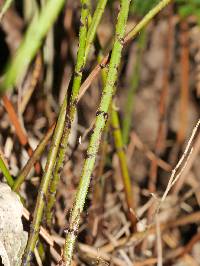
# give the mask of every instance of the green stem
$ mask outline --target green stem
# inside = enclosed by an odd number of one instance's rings
[[[158,4],[147,13],[143,18],[133,29],[129,31],[125,38],[125,41],[126,43],[133,39],[155,16],[171,2],[173,1],[171,0],[161,0]]]
[[[29,266],[31,261],[35,246],[38,239],[40,226],[41,224],[42,217],[45,204],[45,200],[47,196],[47,192],[52,173],[53,168],[55,163],[58,150],[63,130],[66,111],[67,103],[66,99],[65,99],[60,112],[55,130],[48,155],[44,173],[42,179],[39,191],[38,193],[36,205],[33,216],[33,220],[31,226],[31,230],[27,245],[23,259],[24,266]]]
[[[125,194],[128,210],[128,216],[131,222],[132,227],[134,230],[137,220],[134,210],[135,209],[133,195],[132,187],[131,182],[131,178],[130,178],[126,159],[126,155],[124,151],[124,148],[120,126],[118,114],[113,102],[111,112],[111,122],[116,150],[118,156],[121,172],[123,182],[124,186]]]
[[[88,189],[92,172],[93,170],[97,152],[98,152],[101,136],[103,130],[107,119],[109,106],[112,99],[114,89],[114,85],[117,78],[117,68],[119,67],[124,39],[125,30],[128,14],[130,1],[122,0],[121,3],[121,8],[118,17],[118,22],[117,20],[115,39],[111,56],[107,78],[105,87],[104,87],[99,109],[96,114],[96,119],[94,129],[92,134],[87,152],[87,154],[82,171],[81,177],[72,212],[70,218],[70,223],[68,232],[66,236],[66,240],[64,248],[64,262],[65,266],[69,266],[71,264],[76,237],[80,222],[81,214],[83,210],[84,205]]]
[[[51,226],[52,216],[52,209],[56,200],[55,197],[57,187],[60,177],[60,172],[62,169],[64,159],[66,152],[68,140],[75,114],[78,100],[78,96],[82,78],[82,72],[85,65],[86,58],[85,55],[86,40],[88,28],[89,3],[89,0],[83,0],[82,3],[81,16],[80,23],[79,42],[79,46],[77,55],[77,59],[75,68],[73,81],[72,88],[72,92],[70,97],[69,108],[69,113],[66,114],[64,129],[59,149],[58,156],[56,163],[52,180],[50,185],[48,197],[48,201],[46,215],[48,228]]]
[[[77,63],[75,69],[75,73],[72,88],[72,94],[70,98],[69,114],[67,117],[65,127],[62,138],[59,150],[58,159],[54,171],[54,175],[50,186],[48,200],[47,210],[46,214],[47,222],[48,227],[51,227],[52,215],[52,209],[54,205],[56,198],[55,199],[57,187],[60,177],[60,170],[62,170],[63,161],[66,153],[67,145],[71,127],[71,125],[73,122],[76,110],[76,106],[78,101],[78,97],[81,83],[82,75],[82,71],[85,65],[86,59],[88,55],[89,49],[94,39],[96,31],[103,13],[107,0],[99,0],[98,4],[88,30],[87,29],[87,21],[90,16],[89,13],[89,9],[82,8],[81,21],[80,33],[79,38],[79,43],[80,43],[78,52],[77,57]],[[85,7],[89,7],[89,0],[83,1],[82,6]]]
[[[14,183],[14,181],[11,175],[10,174],[10,173],[2,158],[1,159],[1,154],[0,157],[0,168],[3,174],[6,179],[7,182],[10,187],[12,187]]]
[[[128,210],[128,216],[131,222],[132,226],[132,228],[134,228],[137,220],[135,215],[134,212],[134,204],[132,188],[131,183],[131,178],[130,178],[127,164],[126,157],[123,144],[121,131],[118,114],[116,108],[115,109],[114,104],[113,102],[111,107],[109,113],[111,113],[111,124],[113,132],[113,136],[117,153],[118,158],[119,160],[122,178],[122,179],[124,186],[125,193]],[[101,72],[101,73],[102,78],[104,86],[106,84],[106,80],[107,72],[106,68],[103,68]],[[102,53],[100,50],[98,57],[98,61],[102,61]]]
[[[49,0],[46,4],[42,9],[39,15],[35,17],[30,25],[20,46],[15,56],[9,64],[8,64],[3,82],[0,87],[0,93],[12,88],[16,84],[16,80],[20,79],[24,73],[27,67],[36,54],[37,51],[41,44],[43,39],[48,31],[55,21],[65,2],[65,0]]]
[[[124,147],[122,139],[122,135],[119,120],[118,114],[116,108],[114,107],[114,103],[110,104],[112,105],[110,109],[111,117],[111,124],[113,132],[113,136],[117,153],[120,165],[122,179],[124,186],[125,193],[128,210],[128,216],[131,222],[132,227],[134,230],[137,219],[134,213],[134,209],[135,209],[134,205],[133,194],[131,183],[131,179],[129,175],[128,167],[126,159],[126,155],[124,151]],[[101,72],[102,80],[104,86],[106,83],[107,71],[104,67]],[[101,51],[100,49],[98,56],[98,61],[102,62],[101,61],[103,56]]]
[[[140,35],[139,36],[137,44],[138,44],[138,49],[136,57],[136,60],[133,73],[130,84],[130,88],[129,88],[127,97],[125,105],[125,109],[124,116],[127,118],[123,120],[122,130],[123,142],[126,146],[127,145],[132,122],[132,114],[134,102],[134,98],[136,90],[139,84],[140,78],[140,74],[141,60],[144,48],[146,44],[146,31],[144,30],[142,30]]]
[[[95,11],[91,21],[90,26],[88,30],[87,37],[87,42],[85,52],[86,58],[88,55],[88,53],[92,43],[93,43],[94,38],[96,34],[96,31],[100,21],[106,5],[108,0],[99,0]]]
[[[14,185],[14,180],[9,171],[9,170],[5,164],[3,160],[1,154],[0,156],[0,168],[7,182],[7,183],[11,188],[12,190],[12,186]],[[20,198],[21,201],[24,206],[25,199],[24,201],[24,198],[18,193],[17,193]]]

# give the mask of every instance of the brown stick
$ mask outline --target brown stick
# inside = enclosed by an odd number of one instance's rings
[[[15,131],[20,143],[24,146],[28,153],[29,157],[31,157],[33,153],[33,151],[29,143],[28,138],[25,132],[22,128],[20,124],[19,120],[16,114],[16,112],[13,105],[6,95],[3,95],[2,98],[4,106],[13,125],[15,129]],[[39,174],[41,170],[41,165],[38,163],[36,163],[35,166],[35,170],[37,174]]]
[[[184,142],[186,134],[188,119],[188,115],[189,105],[188,107],[189,101],[189,40],[188,23],[185,19],[183,22],[182,20],[180,24],[181,34],[180,42],[181,46],[181,57],[180,61],[181,67],[181,86],[180,107],[180,122],[179,129],[177,135],[177,139],[179,147]]]
[[[178,194],[182,187],[192,167],[195,160],[196,160],[200,150],[200,134],[199,134],[196,139],[193,146],[193,151],[191,155],[187,165],[184,171],[181,176],[181,177],[174,186],[172,190],[174,192],[172,193]]]

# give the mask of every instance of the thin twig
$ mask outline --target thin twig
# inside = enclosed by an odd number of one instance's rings
[[[161,199],[161,203],[164,202],[168,194],[171,189],[181,176],[187,164],[193,150],[192,143],[193,145],[193,141],[198,131],[200,123],[200,119],[199,119],[193,130],[191,135],[187,144],[184,152],[174,169],[173,169],[166,189]],[[181,165],[183,167],[180,169]],[[159,207],[160,209],[160,204]]]
[[[173,193],[178,194],[184,183],[192,167],[194,162],[197,158],[198,154],[200,150],[200,134],[199,134],[196,139],[193,146],[193,151],[191,155],[187,165],[186,165],[185,169],[180,178],[177,182],[172,189],[173,191]]]
[[[180,100],[179,127],[177,135],[177,140],[179,147],[182,145],[185,139],[186,135],[187,126],[189,121],[188,122],[189,101],[189,66],[190,62],[189,57],[189,29],[187,20],[185,20],[180,22],[180,27],[181,31],[180,34],[181,54],[180,65],[181,63],[181,74],[180,79],[181,77],[180,86],[181,90],[180,95]]]
[[[2,98],[4,106],[12,123],[13,127],[14,126],[16,134],[22,146],[24,146],[28,153],[29,157],[31,157],[33,153],[33,151],[29,143],[28,138],[28,137],[25,131],[22,127],[18,118],[16,112],[12,103],[6,95],[5,94]],[[39,174],[41,169],[41,165],[38,163],[36,163],[35,166],[35,170],[37,174]]]
[[[41,54],[39,51],[35,60],[33,70],[31,76],[31,80],[28,88],[26,93],[22,99],[20,105],[20,113],[23,114],[30,99],[32,95],[40,77],[41,73],[42,63],[42,59]]]
[[[15,191],[19,191],[21,185],[24,181],[28,175],[32,167],[38,159],[46,147],[47,144],[51,137],[53,133],[55,128],[55,124],[53,124],[52,127],[50,127],[48,131],[44,137],[40,142],[36,148],[33,152],[32,156],[30,158],[25,165],[18,175],[14,183],[14,186],[11,188]]]

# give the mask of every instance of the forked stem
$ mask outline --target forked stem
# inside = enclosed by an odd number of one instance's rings
[[[121,2],[121,6],[117,21],[115,39],[111,56],[108,73],[99,108],[96,114],[96,119],[92,136],[91,137],[86,157],[82,171],[81,177],[72,212],[71,212],[69,229],[66,236],[66,240],[64,248],[63,265],[70,266],[71,264],[76,238],[80,223],[81,214],[83,210],[91,176],[93,170],[97,152],[98,152],[100,142],[102,133],[108,116],[108,111],[112,98],[114,90],[114,85],[117,78],[117,70],[120,63],[122,49],[124,42],[124,38],[126,25],[129,9],[130,1],[122,0]]]

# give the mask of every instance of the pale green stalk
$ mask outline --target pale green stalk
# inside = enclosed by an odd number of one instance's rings
[[[74,78],[72,88],[72,94],[70,98],[69,109],[69,113],[67,117],[65,126],[60,146],[59,150],[58,159],[54,171],[54,175],[50,186],[46,216],[47,218],[47,224],[50,228],[52,219],[52,209],[54,205],[56,199],[55,198],[57,186],[60,178],[60,172],[62,168],[63,163],[66,152],[68,140],[71,129],[71,125],[73,122],[76,109],[81,82],[82,76],[82,71],[85,65],[86,60],[88,55],[89,49],[94,39],[96,31],[103,13],[107,0],[100,0],[95,11],[88,30],[87,27],[88,18],[90,18],[89,9],[82,8],[81,21],[80,33],[79,38],[79,43],[80,43],[78,52],[77,57],[77,65],[76,63]],[[82,6],[89,7],[89,1],[83,1]]]
[[[134,28],[129,31],[125,38],[125,42],[129,42],[131,40],[147,25],[153,18],[154,17],[163,9],[171,2],[173,1],[171,0],[161,0],[158,4],[147,13],[143,18]]]
[[[79,227],[81,215],[84,206],[92,172],[93,170],[97,152],[98,152],[102,132],[104,128],[106,121],[108,117],[108,111],[110,103],[112,99],[114,89],[114,85],[117,78],[117,69],[120,63],[122,49],[124,41],[124,37],[125,31],[129,8],[130,1],[122,0],[121,2],[121,6],[117,21],[115,39],[111,56],[107,78],[105,87],[104,87],[99,109],[96,114],[96,119],[94,128],[93,133],[91,137],[86,157],[82,171],[81,177],[72,212],[70,218],[70,223],[68,231],[66,236],[66,240],[64,248],[64,265],[67,266],[71,265],[74,247]]]
[[[108,0],[99,0],[96,8],[91,21],[90,26],[88,30],[87,37],[87,42],[85,52],[86,58],[87,58],[89,50],[90,50],[91,45],[93,42],[94,38],[96,34],[96,31],[100,21],[106,5]]]
[[[0,169],[2,172],[7,182],[7,183],[11,188],[11,190],[14,183],[14,180],[9,171],[9,170],[3,160],[1,154],[0,156]],[[22,202],[23,203],[24,203],[24,199],[20,196],[21,195],[17,193],[20,198]]]
[[[113,101],[111,104],[111,109],[110,107],[109,113],[111,113],[111,117],[110,121],[111,121],[112,132],[114,140],[116,150],[119,161],[121,172],[122,179],[124,186],[124,188],[126,199],[128,209],[127,213],[129,218],[131,222],[132,229],[134,229],[137,221],[134,210],[135,209],[134,202],[131,180],[129,173],[128,168],[125,151],[124,150],[124,145],[122,139],[122,135],[119,120],[118,113],[115,107]],[[107,71],[104,67],[101,72],[102,79],[104,86],[106,83]],[[102,59],[102,52],[100,51],[99,53],[98,60],[101,61]]]
[[[135,210],[134,201],[131,180],[129,173],[128,168],[125,151],[124,150],[124,145],[122,140],[122,136],[120,126],[118,114],[116,108],[112,102],[111,117],[111,122],[114,140],[116,150],[119,161],[122,179],[124,186],[125,195],[128,209],[127,213],[129,218],[131,222],[132,229],[134,229],[137,221],[134,208]]]
[[[87,37],[88,27],[89,5],[89,0],[83,0],[82,2],[81,17],[80,21],[79,42],[79,46],[77,56],[76,66],[75,67],[73,80],[71,97],[70,98],[68,111],[65,119],[65,123],[59,150],[58,156],[55,167],[52,180],[50,185],[48,197],[47,211],[46,212],[47,224],[50,228],[52,219],[52,209],[54,205],[57,186],[59,181],[64,159],[66,153],[67,145],[68,140],[75,114],[78,100],[78,96],[81,83],[83,68],[84,68],[86,59],[85,54],[85,50]]]
[[[12,187],[14,183],[14,181],[11,175],[10,174],[10,173],[2,158],[1,159],[1,154],[0,156],[0,168],[9,186]]]
[[[38,239],[40,227],[42,219],[43,212],[45,204],[45,200],[47,196],[47,192],[52,173],[53,168],[55,163],[58,150],[61,138],[63,131],[65,117],[66,111],[67,103],[66,99],[65,99],[60,112],[57,122],[50,148],[48,155],[44,173],[42,179],[39,190],[36,205],[33,216],[33,220],[31,224],[31,231],[29,237],[28,242],[23,259],[23,265],[26,266],[30,266],[30,264],[35,247]]]
[[[22,42],[16,54],[11,61],[7,66],[4,78],[2,83],[0,87],[0,92],[3,92],[7,90],[12,88],[25,72],[32,59],[33,59],[37,52],[37,51],[41,44],[43,39],[52,25],[55,21],[65,2],[65,0],[49,0],[44,7],[42,7],[40,14],[34,18],[28,29]]]

